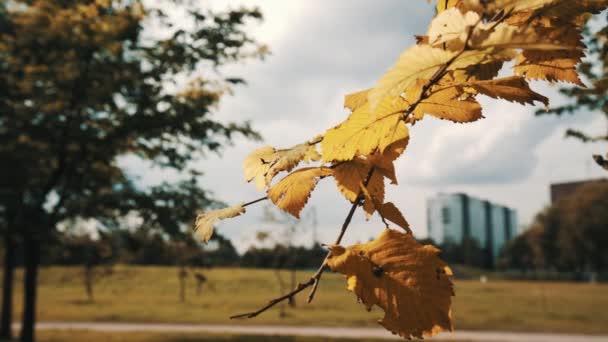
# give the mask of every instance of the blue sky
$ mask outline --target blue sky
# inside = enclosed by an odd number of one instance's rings
[[[241,165],[247,154],[257,148],[266,145],[284,148],[303,142],[340,122],[348,113],[342,109],[343,96],[347,93],[369,87],[394,63],[401,51],[413,44],[415,34],[424,34],[434,12],[433,6],[422,0],[410,1],[385,0],[235,1],[210,1],[215,9],[243,4],[259,6],[266,17],[263,23],[251,28],[258,40],[268,44],[272,53],[264,62],[249,62],[224,69],[226,73],[244,77],[249,85],[237,88],[234,95],[223,99],[214,117],[222,121],[250,120],[264,138],[263,142],[253,142],[239,138],[219,156],[212,155],[196,164],[204,173],[200,183],[228,204],[246,201],[263,196],[253,185],[245,183]],[[523,106],[481,97],[486,119],[463,125],[427,118],[411,129],[411,140],[406,152],[397,162],[398,186],[388,185],[387,198],[401,208],[418,238],[426,236],[426,199],[438,192],[462,191],[515,208],[518,212],[520,226],[525,226],[540,209],[549,204],[549,183],[602,177],[602,171],[592,163],[590,154],[608,151],[608,144],[585,145],[562,136],[568,126],[599,133],[606,129],[606,122],[597,113],[586,113],[562,118],[534,116],[534,111],[541,107]],[[314,206],[318,216],[318,238],[322,242],[331,244],[350,206],[337,191],[332,179],[322,180],[308,204]],[[256,232],[269,226],[262,221],[262,206],[248,208],[247,215],[218,224],[219,231],[231,238],[241,251],[253,241]],[[346,243],[366,240],[378,234],[383,226],[377,217],[367,222],[361,214],[355,216],[346,238]],[[129,167],[139,173],[142,181],[151,184],[175,176],[142,167],[131,161]],[[558,87],[534,82],[533,88],[549,97],[553,106],[566,101],[556,92]],[[312,234],[308,229],[296,240],[305,244],[310,242]]]

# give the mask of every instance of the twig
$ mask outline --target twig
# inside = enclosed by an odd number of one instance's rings
[[[327,260],[331,255],[331,251],[329,251],[324,260],[314,274],[304,283],[298,283],[297,287],[288,293],[284,295],[271,300],[263,307],[255,311],[231,316],[230,319],[254,318],[277,304],[293,297],[308,287],[314,286],[309,294],[307,301],[309,304],[313,299],[322,275],[327,264]],[[352,205],[343,223],[339,234],[334,244],[339,244],[342,240],[355,212],[357,207],[361,204],[361,194],[360,192],[356,199]],[[369,172],[364,186],[367,186],[376,167],[372,167]]]
[[[241,206],[246,207],[254,204],[268,199],[268,197],[266,196],[259,198],[251,201],[245,203]]]

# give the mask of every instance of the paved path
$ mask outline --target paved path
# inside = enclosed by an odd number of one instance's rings
[[[348,338],[366,338],[399,339],[381,328],[329,327],[295,326],[267,326],[261,325],[255,326],[233,325],[178,324],[132,323],[107,323],[85,322],[40,322],[36,328],[40,330],[88,330],[104,332],[166,332],[189,333],[224,333],[258,335],[288,335]],[[608,336],[563,334],[527,333],[464,331],[460,330],[452,334],[441,334],[433,340],[452,340],[506,342],[608,342]]]

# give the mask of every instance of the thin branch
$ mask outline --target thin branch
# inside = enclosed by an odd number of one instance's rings
[[[308,287],[313,286],[313,287],[308,297],[308,304],[312,301],[318,287],[319,282],[327,264],[327,259],[331,256],[331,252],[328,252],[324,260],[314,274],[304,283],[298,283],[297,287],[288,293],[284,295],[271,300],[263,307],[255,311],[231,316],[230,319],[254,318],[279,303],[293,297]],[[350,209],[343,223],[339,234],[334,244],[339,244],[342,240],[355,212],[357,207],[361,204],[362,197],[360,192]],[[371,167],[364,185],[367,186],[376,167]]]
[[[268,199],[268,197],[266,196],[259,198],[251,201],[245,203],[241,206],[246,207],[257,203]]]

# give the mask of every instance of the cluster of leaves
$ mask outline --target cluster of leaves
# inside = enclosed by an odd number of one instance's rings
[[[570,98],[571,102],[564,105],[552,108],[546,111],[537,111],[537,115],[554,115],[573,114],[587,108],[589,113],[598,113],[608,120],[608,25],[604,20],[604,26],[598,29],[592,29],[593,24],[585,26],[582,32],[586,42],[587,48],[587,58],[578,65],[578,71],[583,75],[586,80],[587,87],[568,86],[560,89],[561,93]],[[586,132],[573,128],[569,128],[566,132],[566,137],[570,137],[578,139],[583,142],[604,142],[608,141],[608,132],[597,134]],[[608,156],[594,155],[595,162],[608,171]]]
[[[414,240],[406,220],[399,210],[385,199],[385,180],[397,184],[394,162],[406,149],[410,137],[409,130],[417,122],[428,116],[460,123],[472,122],[482,118],[482,107],[475,97],[482,95],[524,104],[539,102],[548,107],[548,99],[529,88],[529,80],[560,81],[583,85],[575,68],[584,55],[585,46],[581,36],[581,28],[592,15],[608,7],[607,0],[500,0],[490,1],[468,0],[439,0],[437,14],[430,24],[426,35],[417,37],[417,44],[405,50],[394,65],[370,88],[346,95],[344,106],[352,111],[343,122],[311,140],[288,149],[265,147],[253,152],[244,162],[246,180],[254,182],[259,189],[267,189],[267,198],[280,208],[298,217],[320,178],[333,177],[339,190],[353,205],[346,227],[355,208],[360,205],[368,216],[378,213],[387,228],[390,221],[404,229],[405,233],[387,229],[377,239],[369,243],[347,247],[338,245],[344,232],[344,226],[336,244],[332,246],[324,264],[348,277],[348,286],[369,309],[374,304],[385,310],[385,316],[380,322],[385,328],[405,338],[433,335],[442,330],[451,330],[451,270],[438,258],[439,250],[431,246],[421,246]],[[211,235],[215,219],[232,217],[245,213],[245,204],[198,216],[196,231],[205,240]],[[514,62],[509,75],[499,74],[506,62]],[[275,184],[272,180],[282,172],[289,173]],[[295,168],[304,163],[316,163],[305,167]]]

